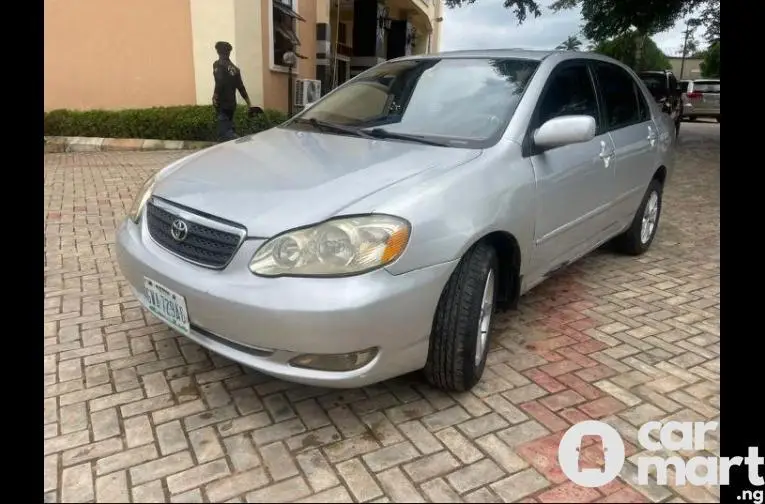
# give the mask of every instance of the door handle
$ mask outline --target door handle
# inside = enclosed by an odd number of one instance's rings
[[[601,148],[601,152],[600,150],[599,156],[604,162],[605,167],[608,168],[610,164],[610,162],[614,155],[614,150],[608,149],[607,145],[605,141],[600,141]]]
[[[648,135],[646,139],[648,140],[652,148],[654,146],[657,138],[656,134],[650,126],[648,126]]]

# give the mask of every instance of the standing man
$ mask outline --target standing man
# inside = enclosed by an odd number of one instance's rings
[[[236,91],[238,91],[247,104],[248,110],[252,108],[250,100],[241,78],[241,73],[238,67],[231,62],[230,57],[233,47],[229,42],[220,41],[215,44],[215,49],[219,57],[213,64],[213,71],[215,82],[215,88],[212,100],[216,112],[218,124],[218,134],[221,141],[226,141],[238,138],[233,128],[234,113],[236,109]]]

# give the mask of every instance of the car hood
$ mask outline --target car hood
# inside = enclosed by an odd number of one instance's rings
[[[249,236],[269,237],[289,229],[322,221],[338,214],[346,207],[384,188],[432,168],[457,166],[480,155],[480,150],[449,148],[398,141],[376,140],[279,128],[274,129],[213,147],[184,159],[159,178],[154,190],[154,195],[195,210],[242,224],[247,228]]]

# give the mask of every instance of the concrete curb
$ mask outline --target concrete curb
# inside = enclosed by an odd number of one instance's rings
[[[206,148],[216,144],[213,142],[189,141],[144,139],[129,139],[82,137],[68,137],[46,136],[44,140],[44,153],[80,152],[121,151],[145,151],[168,150],[196,150]]]

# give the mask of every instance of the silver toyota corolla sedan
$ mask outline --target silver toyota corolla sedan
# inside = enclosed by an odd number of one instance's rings
[[[326,387],[358,387],[420,369],[433,385],[452,390],[468,390],[481,379],[489,347],[492,315],[497,309],[513,307],[521,294],[606,241],[625,254],[643,254],[654,239],[661,211],[663,187],[671,170],[675,136],[671,118],[658,109],[644,85],[631,70],[616,61],[595,54],[498,50],[448,53],[391,60],[362,73],[278,127],[200,151],[167,166],[145,183],[117,234],[119,264],[139,301],[158,318],[201,346],[244,365],[287,380]]]

